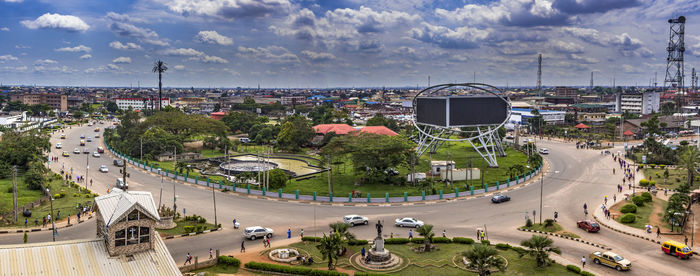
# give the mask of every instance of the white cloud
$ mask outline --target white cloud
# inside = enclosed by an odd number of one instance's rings
[[[28,68],[27,66],[6,66],[4,67],[0,67],[0,71],[15,73],[20,72],[25,72],[29,69]]]
[[[42,65],[55,64],[59,63],[57,61],[49,59],[38,59],[40,60],[36,60],[34,64],[37,65]]]
[[[229,62],[229,61],[223,58],[217,56],[213,56],[205,55],[200,57],[200,61],[201,61],[205,63],[216,63],[225,64]]]
[[[59,73],[70,74],[75,73],[78,71],[74,69],[67,66],[58,66],[48,67],[41,65],[36,65],[34,66],[33,67],[33,71],[37,73],[48,73],[46,72],[55,73]]]
[[[85,54],[85,55],[80,56],[80,59],[86,60],[87,59],[91,59],[92,57],[93,56],[89,54]]]
[[[226,46],[227,45],[233,45],[233,41],[232,38],[224,36],[215,31],[200,31],[195,37],[196,40],[202,42],[212,44],[217,44]]]
[[[423,22],[420,28],[413,28],[410,32],[412,38],[423,42],[435,44],[442,48],[451,49],[460,49],[479,48],[479,42],[487,38],[489,34],[489,31],[468,27],[461,27],[454,29],[455,30],[442,26],[438,26]]]
[[[599,60],[595,58],[583,56],[575,54],[571,54],[570,57],[575,60],[582,63],[594,64],[599,62]]]
[[[250,48],[239,46],[238,49],[239,53],[236,55],[238,56],[250,59],[253,59],[263,63],[290,64],[299,62],[299,58],[294,54],[288,51],[286,48],[278,46],[259,47],[255,48]]]
[[[89,47],[82,45],[78,45],[80,46],[70,47],[65,47],[56,49],[53,51],[62,52],[83,52],[87,53],[91,51],[92,49]]]
[[[22,0],[4,0],[5,2],[14,3],[21,3],[24,1]]]
[[[9,31],[11,30],[7,27],[2,27],[1,29],[0,27],[0,31]]]
[[[166,46],[170,44],[169,43],[160,39],[158,34],[154,31],[146,28],[141,28],[136,26],[132,24],[121,22],[114,22],[108,26],[111,31],[120,36],[128,37],[132,37],[137,39],[145,43],[162,46]]]
[[[119,41],[113,41],[109,43],[109,45],[110,47],[118,50],[127,50],[134,49],[141,50],[142,48],[140,45],[130,42],[123,44]]]
[[[97,73],[116,72],[121,72],[121,67],[118,66],[110,63],[110,64],[98,66],[99,67],[89,68],[85,70],[84,69],[84,73],[90,74]]]
[[[12,55],[7,54],[9,55],[4,55],[0,56],[0,63],[3,63],[7,61],[14,61],[18,60],[18,58]]]
[[[78,17],[70,15],[64,15],[47,13],[34,20],[25,20],[21,21],[21,24],[30,29],[60,29],[73,32],[83,32],[91,27]]]
[[[287,13],[291,7],[291,3],[287,0],[163,0],[164,4],[172,11],[184,15],[202,15],[230,19],[250,17],[265,17],[274,13]]]
[[[205,63],[219,63],[224,64],[230,62],[223,58],[216,56],[211,56],[204,53],[200,51],[190,48],[178,48],[176,49],[173,48],[165,50],[161,52],[166,55],[177,56],[181,56],[190,57],[189,60],[198,60]]]
[[[635,66],[630,65],[626,64],[625,64],[623,65],[622,66],[623,72],[628,73],[633,73],[631,74],[638,73],[642,73],[645,71]]]
[[[559,40],[551,41],[551,45],[554,50],[561,53],[579,53],[583,52],[584,48],[584,47],[578,44],[571,42],[567,42]]]
[[[129,57],[117,57],[119,58],[115,58],[112,62],[118,64],[128,64],[132,62],[131,58]]]
[[[300,53],[310,60],[314,62],[324,62],[329,61],[336,58],[332,53],[316,52],[305,50]]]
[[[184,70],[185,68],[185,66],[183,65],[177,65],[173,66],[173,69],[178,70]]]
[[[137,18],[130,16],[126,14],[121,14],[113,12],[108,12],[106,16],[108,18],[114,21],[123,22],[144,23],[148,22],[147,21],[141,18]]]

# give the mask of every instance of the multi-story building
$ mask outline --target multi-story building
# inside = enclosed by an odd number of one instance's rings
[[[80,97],[69,97],[67,98],[68,108],[80,108],[84,100]]]
[[[660,92],[643,92],[641,93],[618,94],[616,100],[616,112],[623,112],[627,111],[634,114],[638,114],[645,115],[649,114],[653,112],[658,112],[660,105]]]
[[[307,97],[305,96],[282,96],[281,99],[281,104],[284,105],[292,105],[294,104],[299,105],[306,104],[307,100]]]
[[[115,101],[119,109],[124,110],[132,109],[133,110],[151,109],[158,108],[157,103],[157,98],[115,98]],[[161,103],[163,108],[170,105],[170,98],[162,98]]]
[[[19,94],[11,95],[10,100],[13,101],[19,101],[27,105],[31,105],[44,104],[56,110],[64,112],[68,110],[67,96],[58,94],[50,93],[27,93],[25,94]]]
[[[565,87],[556,87],[554,91],[555,92],[555,96],[560,97],[567,97],[576,98],[578,94],[578,90],[577,88]]]

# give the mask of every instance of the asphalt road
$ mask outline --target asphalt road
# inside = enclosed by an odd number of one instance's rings
[[[439,237],[444,229],[449,237],[458,236],[475,237],[477,227],[487,227],[490,240],[515,244],[529,237],[529,233],[517,231],[516,227],[524,225],[526,211],[532,219],[532,211],[537,210],[536,223],[539,219],[540,181],[509,192],[512,200],[501,204],[492,204],[489,198],[477,198],[459,201],[410,206],[333,206],[254,199],[229,193],[216,192],[218,222],[223,224],[223,231],[192,237],[167,240],[166,244],[177,263],[181,261],[187,252],[204,257],[210,248],[219,249],[226,255],[238,252],[242,237],[242,229],[233,229],[231,220],[235,217],[241,224],[241,228],[258,225],[274,228],[275,234],[272,244],[286,239],[286,230],[291,227],[293,237],[297,238],[301,229],[305,229],[305,235],[318,235],[329,230],[327,224],[341,220],[343,215],[357,214],[369,217],[370,226],[357,226],[351,230],[360,238],[371,239],[377,234],[373,225],[378,218],[384,221],[384,236],[407,237],[409,229],[393,227],[394,218],[406,216],[415,217],[435,226],[434,230]],[[551,218],[556,210],[559,214],[559,222],[569,231],[580,235],[583,239],[612,247],[613,251],[631,260],[634,266],[629,275],[682,275],[700,269],[700,260],[681,261],[662,253],[658,245],[602,228],[600,233],[588,233],[576,228],[575,221],[584,218],[582,205],[586,202],[590,209],[599,208],[605,195],[611,198],[622,178],[619,174],[613,175],[611,169],[617,165],[608,154],[604,156],[594,150],[577,150],[573,144],[538,140],[540,147],[548,147],[551,153],[546,157],[550,165],[542,184],[543,202],[543,219]],[[187,214],[198,214],[213,222],[214,216],[211,190],[198,186],[176,183],[178,210],[185,208]],[[173,183],[165,178],[162,185],[160,177],[129,167],[129,190],[150,191],[157,202],[162,187],[162,204],[173,205]],[[113,156],[104,155],[99,158],[90,157],[90,168],[89,177],[94,179],[92,190],[103,195],[114,184],[120,170],[112,165]],[[558,238],[553,238],[562,251],[562,257],[580,265],[580,258],[598,248],[576,242]],[[83,126],[65,130],[68,139],[62,140],[58,139],[60,132],[51,139],[52,145],[62,141],[64,150],[71,151],[79,145],[79,135],[94,136],[93,127]],[[72,166],[74,175],[84,175],[87,154],[74,154],[69,157],[62,157],[50,166],[57,172],[63,165],[68,171]],[[58,239],[92,238],[95,234],[94,221],[61,231]],[[50,232],[38,232],[30,235],[30,242],[51,241]],[[590,264],[586,268],[597,274],[616,274],[615,270]],[[5,234],[0,237],[0,243],[21,243],[21,235]],[[110,173],[101,173],[97,170],[103,164],[109,167]],[[93,152],[100,142],[92,141],[87,145]],[[247,247],[261,242],[248,240]],[[58,155],[62,150],[53,149],[51,155]]]

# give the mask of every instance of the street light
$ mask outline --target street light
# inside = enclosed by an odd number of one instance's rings
[[[52,226],[52,238],[54,243],[56,241],[55,238],[55,237],[57,233],[57,230],[55,226],[55,219],[53,211],[53,206],[52,204],[53,198],[52,196],[49,188],[46,188],[46,192],[47,192],[50,198],[51,217],[53,219],[51,220]]]
[[[161,176],[160,192],[159,197],[159,203],[158,207],[160,208],[162,200],[162,194],[163,184],[163,180],[162,169],[160,168],[157,169],[159,175]]]

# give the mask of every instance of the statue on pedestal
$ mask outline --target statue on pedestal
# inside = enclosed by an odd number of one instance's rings
[[[383,236],[382,235],[382,231],[383,225],[382,225],[380,220],[378,220],[377,224],[375,226],[377,230],[378,236],[379,237]]]

